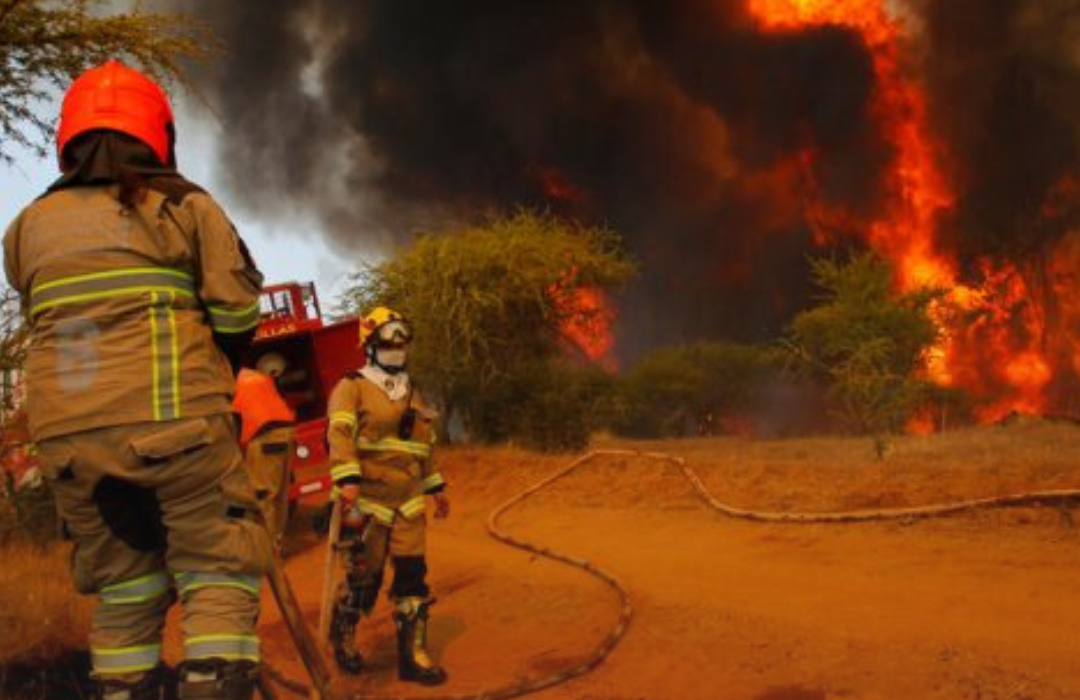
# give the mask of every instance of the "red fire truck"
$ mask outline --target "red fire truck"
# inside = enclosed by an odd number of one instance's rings
[[[317,295],[313,283],[290,282],[265,287],[261,299],[262,320],[256,332],[252,355],[255,361],[266,353],[277,353],[285,359],[288,368],[279,380],[280,392],[297,414],[296,447],[290,461],[292,480],[289,495],[290,503],[309,494],[329,489],[331,483],[326,464],[326,404],[333,387],[346,372],[359,368],[364,362],[363,352],[358,346],[358,318],[354,316],[334,323],[324,323]]]

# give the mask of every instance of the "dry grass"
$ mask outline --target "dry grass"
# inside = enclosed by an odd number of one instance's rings
[[[891,440],[884,459],[879,459],[869,437],[816,437],[766,440],[735,437],[656,441],[626,441],[606,437],[595,440],[592,449],[609,448],[663,452],[682,457],[702,478],[716,498],[731,505],[768,510],[827,511],[924,505],[1050,489],[1080,489],[1080,426],[1070,422],[1023,419],[1007,425],[974,427],[926,436],[897,436]],[[467,509],[488,508],[569,463],[576,455],[539,455],[512,448],[483,448],[455,446],[441,450],[438,458],[451,483],[456,505]],[[580,485],[610,499],[622,494],[624,500],[640,499],[681,501],[687,492],[681,477],[669,474],[663,478],[658,462],[632,459],[608,459],[592,463],[572,478]]]
[[[664,451],[681,456],[696,469],[717,498],[733,505],[765,509],[818,511],[934,504],[1039,490],[1080,488],[1080,426],[1070,422],[1029,419],[999,426],[982,426],[925,436],[899,436],[892,439],[884,460],[877,457],[870,438],[827,437],[775,440],[728,438],[642,443],[608,443],[612,445]]]
[[[47,548],[11,543],[0,548],[0,637],[6,641],[0,645],[0,666],[48,662],[72,650],[85,647],[89,621],[90,599],[75,593],[68,570],[69,546],[57,543]]]

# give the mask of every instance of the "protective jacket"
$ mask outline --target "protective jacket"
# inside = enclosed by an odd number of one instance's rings
[[[24,312],[33,329],[27,357],[27,406],[33,438],[39,440],[100,427],[205,416],[229,411],[234,377],[221,340],[250,334],[259,321],[259,295],[262,278],[226,215],[207,193],[177,176],[167,186],[146,190],[145,198],[131,209],[119,204],[117,185],[84,186],[52,191],[25,208],[10,226],[3,240],[7,280],[21,295]]]
[[[246,447],[250,441],[268,427],[292,424],[295,420],[295,413],[278,391],[273,377],[252,369],[242,368],[237,377],[233,407],[241,418],[240,446]]]
[[[427,408],[418,392],[410,388],[401,399],[391,400],[384,390],[359,373],[351,373],[338,382],[330,396],[327,410],[329,421],[327,436],[330,450],[330,469],[335,485],[358,480],[360,491],[357,507],[383,525],[392,525],[398,516],[413,521],[425,510],[425,495],[444,489],[446,483],[431,459],[434,440],[434,412]]]

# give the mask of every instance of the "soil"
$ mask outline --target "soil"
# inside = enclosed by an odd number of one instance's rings
[[[517,538],[586,559],[611,574],[627,590],[634,617],[609,656],[591,671],[532,695],[543,700],[1061,700],[1080,698],[1080,605],[1080,536],[1066,507],[1029,507],[976,511],[937,519],[838,524],[765,524],[724,517],[697,497],[679,469],[658,459],[617,456],[594,459],[506,512],[499,525]],[[430,624],[430,648],[451,674],[447,684],[434,690],[397,681],[393,627],[385,600],[361,629],[360,643],[369,664],[366,673],[335,683],[342,696],[472,696],[527,680],[548,679],[586,660],[618,623],[621,603],[617,591],[580,569],[504,545],[487,535],[487,517],[498,505],[567,465],[572,457],[539,457],[516,451],[454,449],[441,458],[454,496],[451,518],[429,523],[430,581],[438,598]],[[1033,490],[1080,488],[1080,472],[1072,465],[1080,439],[1076,426],[1037,426],[1006,434],[977,433],[956,444],[962,458],[942,456],[941,444],[903,438],[882,462],[865,443],[704,440],[616,446],[669,452],[683,456],[718,500],[749,509],[819,511],[920,505]],[[287,573],[313,628],[317,621],[326,549],[306,526],[316,505],[310,502],[296,515],[290,532]],[[279,615],[268,597],[261,623],[266,658],[279,672],[295,680],[306,676]],[[1003,446],[1021,443],[1028,452],[1010,453]]]
[[[528,696],[539,700],[1075,700],[1080,698],[1080,558],[1076,503],[978,510],[936,519],[826,524],[768,524],[726,517],[703,502],[676,466],[653,457],[599,456],[505,511],[497,525],[516,538],[582,558],[612,575],[627,593],[633,616],[608,657],[589,671]],[[369,664],[362,676],[336,678],[338,697],[473,698],[526,681],[550,682],[589,659],[612,634],[623,606],[618,591],[585,571],[499,542],[487,533],[488,516],[499,506],[568,465],[576,455],[542,456],[512,449],[444,448],[437,457],[451,484],[451,518],[429,521],[429,579],[438,601],[432,610],[429,647],[451,674],[447,685],[429,689],[396,680],[394,630],[385,598],[362,626],[359,642]],[[733,438],[593,445],[674,454],[686,460],[718,502],[766,511],[822,512],[918,506],[1032,491],[1080,488],[1080,426],[1033,422],[893,440],[883,461],[868,439],[753,440]],[[286,571],[311,627],[317,624],[326,550],[309,525],[321,505],[317,496],[302,504],[289,526]],[[269,593],[259,622],[266,660],[281,676],[306,683],[306,673]],[[86,672],[84,659],[46,669],[50,687]],[[179,653],[174,609],[166,657],[174,663]],[[0,685],[28,689],[9,668]],[[38,698],[79,697],[69,690],[31,694]],[[282,699],[298,696],[279,686]]]

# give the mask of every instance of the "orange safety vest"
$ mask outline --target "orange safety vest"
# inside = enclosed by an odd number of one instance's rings
[[[295,414],[279,393],[272,377],[252,369],[242,368],[237,377],[235,393],[232,404],[234,410],[240,415],[241,421],[240,445],[246,446],[260,431],[264,426],[271,422],[284,423],[295,423]]]

